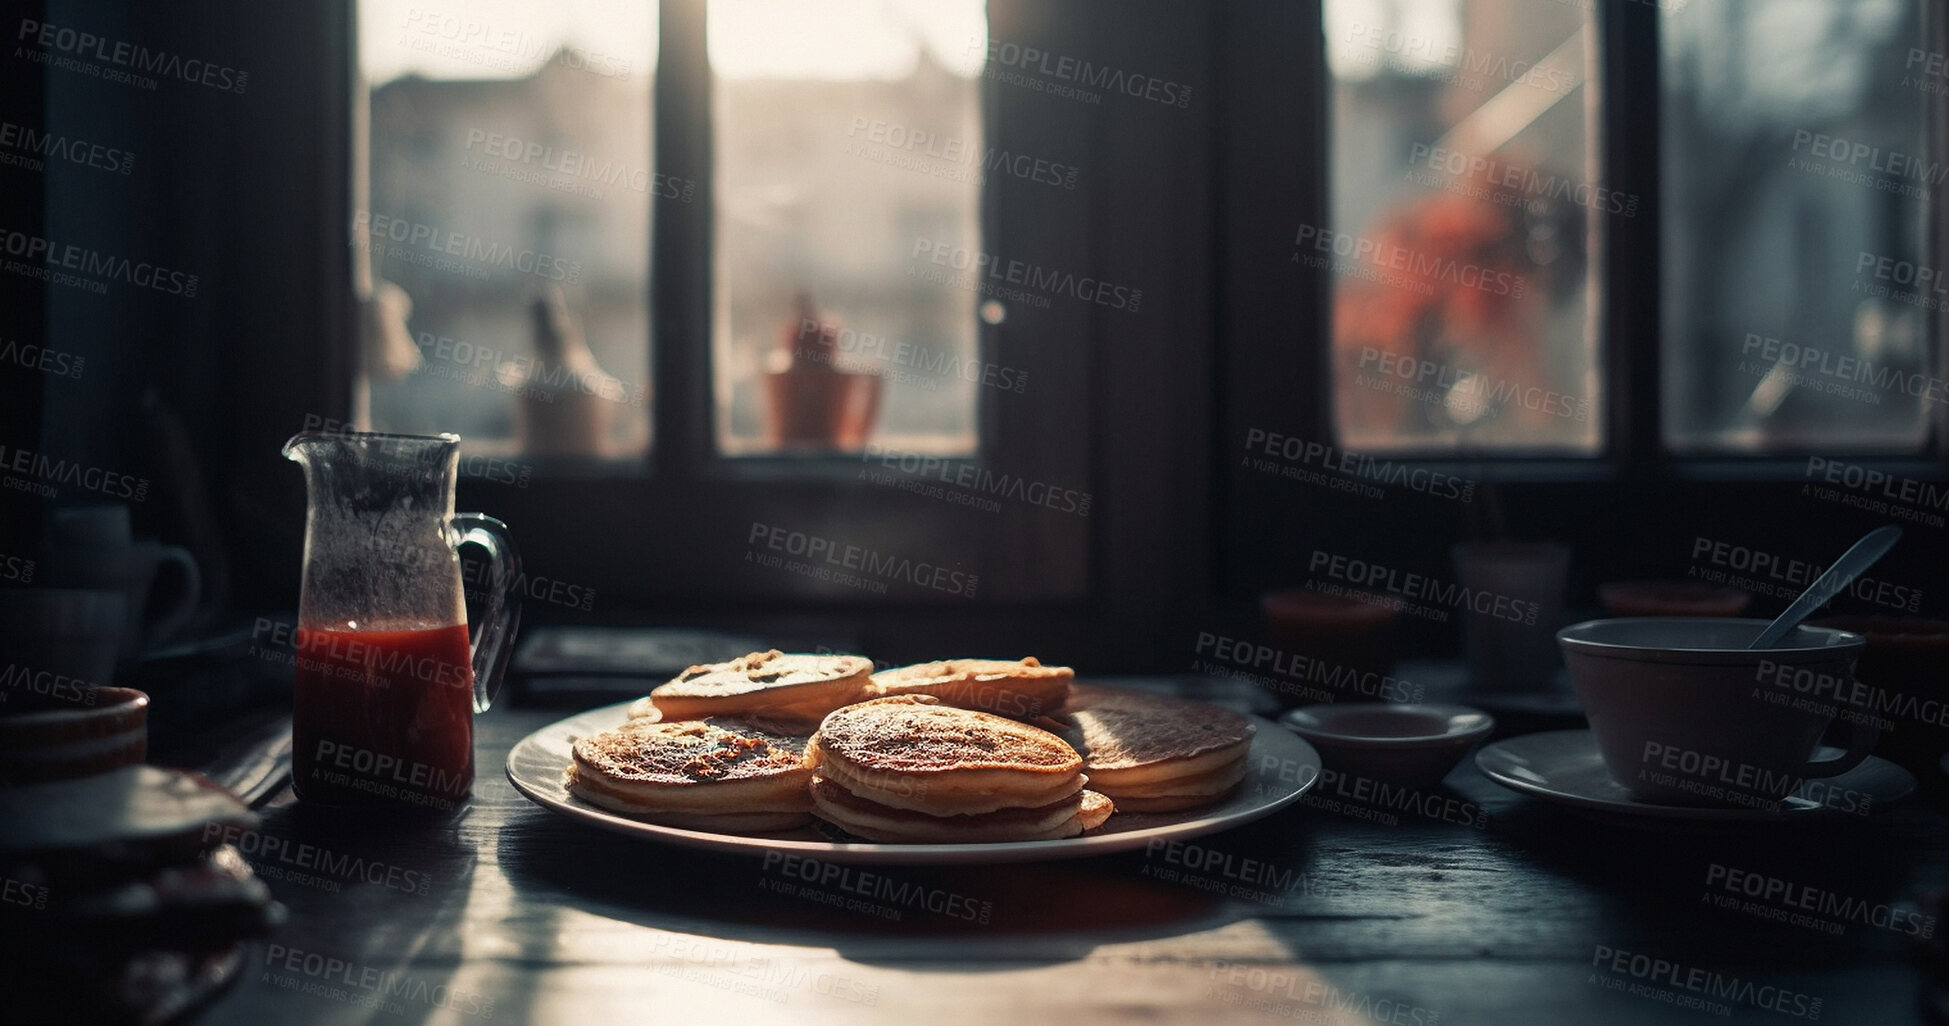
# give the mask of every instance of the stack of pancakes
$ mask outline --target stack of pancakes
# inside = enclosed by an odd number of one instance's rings
[[[573,794],[596,805],[672,826],[724,832],[774,831],[805,825],[815,815],[852,834],[877,841],[971,842],[1066,838],[1101,825],[1115,811],[1170,812],[1218,801],[1231,792],[1243,774],[1252,727],[1242,718],[1204,703],[1072,684],[1074,671],[1035,660],[948,660],[874,672],[872,662],[856,656],[794,655],[775,650],[690,668],[631,707],[625,725],[575,741],[566,783]],[[1063,729],[1066,738],[1025,721]]]
[[[951,706],[930,695],[902,695],[857,703],[826,716],[809,751],[819,773],[812,781],[812,800],[819,816],[855,835],[878,841],[981,842],[1053,839],[1074,836],[1105,822],[1113,810],[1110,800],[1085,788],[1082,758],[1057,735],[1005,717]]]
[[[1229,794],[1243,778],[1254,727],[1243,717],[1202,702],[1140,692],[1083,685],[1074,688],[1061,718],[1069,725],[1094,787],[1112,798],[1121,812],[1173,812],[1214,803]]]

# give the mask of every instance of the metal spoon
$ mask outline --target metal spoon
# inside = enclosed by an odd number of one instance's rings
[[[1898,525],[1887,525],[1871,531],[1854,544],[1817,579],[1784,611],[1765,628],[1748,649],[1763,649],[1775,646],[1805,619],[1852,583],[1857,576],[1878,561],[1901,538],[1902,530]]]

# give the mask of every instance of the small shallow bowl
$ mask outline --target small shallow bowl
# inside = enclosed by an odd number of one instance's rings
[[[1489,714],[1466,706],[1438,704],[1352,703],[1307,705],[1287,712],[1279,722],[1317,747],[1326,765],[1340,772],[1401,785],[1418,787],[1436,785],[1465,756],[1472,746],[1493,731],[1496,722]]]
[[[15,785],[86,777],[145,762],[147,751],[147,710],[150,698],[142,691],[120,687],[79,686],[22,699],[16,695],[0,708],[0,784]]]

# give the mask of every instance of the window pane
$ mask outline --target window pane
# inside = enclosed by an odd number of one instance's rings
[[[1327,0],[1325,22],[1330,73],[1330,225],[1300,225],[1291,259],[1299,269],[1331,269],[1335,428],[1351,449],[1449,454],[1482,450],[1593,453],[1602,442],[1592,283],[1603,217],[1635,215],[1635,202],[1606,188],[1595,153],[1595,39],[1588,4],[1503,0]]]
[[[364,384],[369,388],[371,423],[380,430],[460,432],[472,453],[542,457],[615,458],[644,452],[649,436],[649,230],[654,204],[689,200],[688,191],[654,172],[650,139],[657,10],[655,4],[500,3],[430,6],[422,0],[360,0],[360,66],[370,88],[369,195],[354,216],[353,245],[370,270]]]
[[[977,83],[986,49],[986,15],[981,0],[865,0],[807,5],[798,0],[712,0],[708,10],[709,54],[714,73],[715,189],[715,295],[714,366],[719,449],[728,454],[835,451],[875,443],[914,452],[968,454],[976,449],[975,397],[978,336],[974,294],[912,274],[917,247],[944,239],[966,247],[979,237],[980,186],[986,157]]]
[[[1842,4],[1813,0],[1694,0],[1661,21],[1663,401],[1667,444],[1684,450],[1914,449],[1925,440],[1930,403],[1948,401],[1926,344],[1926,313],[1949,295],[1923,250],[1923,194],[1944,179],[1945,165],[1925,146],[1925,110],[1949,85],[1944,56],[1923,51],[1916,0],[1871,0]]]

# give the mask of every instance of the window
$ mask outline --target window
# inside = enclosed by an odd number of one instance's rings
[[[1875,0],[1853,4],[1695,2],[1661,19],[1663,399],[1666,442],[1682,451],[1920,451],[1945,396],[1927,320],[1945,294],[1928,272],[1937,262],[1925,255],[1925,193],[1941,189],[1947,166],[1926,133],[1928,111],[1949,79],[1921,41],[1917,0]]]
[[[1331,274],[1332,435],[1345,447],[1386,455],[1473,458],[1488,455],[1610,456],[1623,459],[1828,452],[1919,456],[1929,450],[1948,393],[1929,322],[1942,297],[1926,247],[1923,195],[1946,177],[1926,121],[1945,84],[1915,1],[1744,4],[1733,0],[1635,0],[1611,6],[1574,0],[1326,0],[1323,6],[1328,114],[1328,206],[1323,225],[1300,227],[1295,261]],[[1656,139],[1632,138],[1622,126],[1655,123]],[[1607,75],[1605,50],[1623,45],[1626,57]],[[1646,34],[1622,45],[1618,30]]]
[[[370,93],[367,198],[354,213],[353,242],[365,272],[364,382],[370,393],[370,422],[380,430],[460,432],[472,453],[604,460],[640,455],[650,442],[649,237],[657,204],[683,200],[682,186],[657,172],[650,141],[657,30],[654,4],[426,5],[414,0],[364,0],[360,9],[360,60]]]
[[[906,274],[916,239],[978,240],[986,145],[978,84],[985,54],[986,18],[981,0],[806,5],[795,0],[714,0],[708,9],[716,162],[714,373],[719,451],[735,454],[815,453],[875,443],[905,452],[966,456],[976,451],[975,408],[979,377],[957,372],[978,360],[976,296]]]
[[[1346,446],[1366,451],[1492,452],[1518,450],[1593,453],[1603,444],[1593,279],[1605,217],[1639,213],[1606,185],[1594,144],[1594,119],[1601,114],[1593,18],[1582,6],[1517,0],[1331,0],[1325,6],[1326,53],[1331,80],[1330,224],[1298,231],[1296,257],[1301,266],[1331,268],[1335,430]]]
[[[364,0],[360,53],[370,90],[369,200],[353,233],[370,275],[364,370],[373,425],[385,430],[461,432],[473,453],[614,460],[643,455],[651,436],[650,238],[659,206],[697,202],[700,183],[661,171],[651,145],[658,34],[655,6],[594,4],[445,10],[400,0]],[[915,239],[948,239],[979,248],[985,137],[978,84],[987,46],[982,0],[809,6],[776,0],[720,0],[708,6],[714,164],[712,386],[716,452],[734,455],[830,455],[874,444],[903,452],[969,457],[979,450],[976,423],[979,347],[976,295],[906,275]]]
[[[1932,489],[1949,474],[1943,451],[1942,232],[1939,219],[1949,52],[1934,5],[1888,0],[1852,5],[1724,0],[1328,0],[1225,16],[1225,104],[1237,114],[1220,134],[1222,300],[1219,321],[1226,403],[1220,418],[1220,592],[1237,601],[1314,578],[1317,560],[1384,553],[1400,573],[1451,574],[1450,542],[1471,537],[1550,539],[1573,548],[1572,599],[1606,581],[1689,576],[1701,537],[1814,563],[1858,533],[1916,511],[1875,512],[1874,480]],[[1421,238],[1458,225],[1493,244],[1473,265],[1544,283],[1519,306],[1465,287],[1466,247],[1424,253]],[[1500,345],[1535,354],[1502,373],[1480,371]],[[1480,348],[1450,335],[1511,312]],[[1302,57],[1263,55],[1253,41],[1269,34],[1293,40]],[[1471,217],[1461,199],[1506,201],[1504,218]],[[1451,269],[1461,287],[1430,295],[1410,288]],[[1455,640],[1451,626],[1417,623],[1432,648]],[[1537,220],[1538,205],[1504,199],[1510,191],[1553,203],[1560,216]],[[1544,417],[1520,404],[1530,394],[1544,400],[1574,416]],[[1434,301],[1457,295],[1476,305],[1433,314]],[[1400,211],[1453,214],[1403,225]]]
[[[1076,103],[986,79],[992,9],[981,0],[804,5],[767,0],[670,0],[648,7],[589,3],[543,12],[512,4],[448,11],[387,0],[361,0],[359,31],[370,118],[352,232],[365,324],[354,421],[390,431],[457,430],[467,452],[516,460],[518,481],[485,460],[468,499],[516,523],[533,571],[636,606],[679,598],[690,615],[720,601],[778,609],[1078,602],[1090,591],[1090,349],[1093,303],[1003,303],[962,270],[973,257],[1051,255],[1046,269],[1094,282],[1087,195],[1072,188],[1092,142]],[[1018,44],[1048,51],[1051,28],[999,3]],[[813,543],[886,573],[867,580],[852,566],[806,568],[799,559]]]

